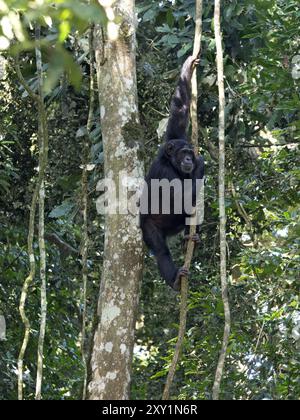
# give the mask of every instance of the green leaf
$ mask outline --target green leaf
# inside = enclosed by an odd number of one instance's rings
[[[69,21],[64,21],[60,23],[59,28],[59,41],[62,43],[66,40],[71,30],[71,26]]]
[[[192,47],[192,46],[191,42],[190,44],[187,44],[182,47],[177,53],[178,58],[180,58],[184,56],[185,56],[188,51],[191,51]]]
[[[149,9],[143,16],[143,21],[145,22],[152,21],[156,16],[156,10],[154,9]]]
[[[53,209],[49,215],[50,218],[61,218],[65,216],[69,215],[75,206],[74,202],[66,201],[59,206]]]
[[[169,10],[167,13],[167,22],[169,27],[172,28],[173,28],[175,20],[172,10]]]

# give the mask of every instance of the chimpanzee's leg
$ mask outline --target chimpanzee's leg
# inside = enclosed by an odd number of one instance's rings
[[[150,218],[146,219],[144,222],[142,228],[143,232],[144,240],[147,245],[153,252],[156,258],[159,270],[162,277],[167,283],[169,285],[173,288],[179,271],[175,265],[172,258],[168,247],[166,242],[166,238],[162,231],[160,230]]]

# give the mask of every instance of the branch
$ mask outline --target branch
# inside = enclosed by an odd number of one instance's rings
[[[15,70],[20,83],[24,88],[28,94],[32,99],[32,100],[38,104],[40,103],[40,99],[39,95],[35,94],[35,93],[28,84],[25,79],[22,73],[20,66],[19,56],[17,56],[15,60]]]
[[[232,192],[232,196],[235,202],[238,212],[241,217],[245,222],[249,230],[254,246],[257,247],[258,245],[258,241],[255,234],[252,222],[245,209],[242,203],[239,202],[238,197],[233,183],[231,180],[230,184],[231,192]]]
[[[48,159],[48,133],[47,118],[43,94],[43,68],[40,37],[41,37],[41,29],[38,25],[35,32],[36,40],[36,62],[38,81],[38,120],[39,148],[39,166],[41,175],[41,179],[39,193],[39,225],[38,234],[39,242],[40,264],[41,294],[41,313],[40,328],[38,342],[38,350],[37,367],[35,400],[41,400],[43,372],[44,345],[46,330],[47,308],[47,289],[46,266],[45,232],[45,176]]]
[[[71,255],[73,254],[78,256],[80,252],[69,244],[64,241],[55,233],[46,233],[45,236],[46,239],[50,242],[54,244],[60,249],[63,254],[67,255]]]
[[[170,388],[173,382],[176,370],[183,344],[186,330],[187,314],[188,286],[188,279],[185,277],[181,277],[181,295],[180,318],[178,337],[172,362],[168,374],[164,390],[162,399],[165,400],[169,399],[170,392]],[[197,109],[197,100],[198,96],[197,81],[197,75],[195,70],[192,77],[192,93],[191,110],[192,132],[192,142],[194,146],[196,157],[198,154],[198,132]],[[202,0],[196,0],[196,5],[195,34],[193,54],[195,56],[199,56],[201,51],[202,27]],[[191,263],[193,257],[195,245],[191,238],[188,243],[184,266],[188,269],[190,269]],[[195,221],[190,228],[190,236],[192,237],[196,232],[196,224],[197,216],[196,213],[193,219]]]
[[[265,148],[280,147],[295,146],[299,146],[299,142],[289,142],[289,143],[271,144],[251,144],[245,143],[241,145],[238,145],[238,147],[243,148]]]
[[[225,319],[225,325],[222,346],[217,366],[213,388],[213,400],[219,400],[221,383],[224,370],[227,350],[230,336],[231,322],[231,317],[228,293],[227,270],[227,257],[226,252],[227,248],[226,237],[226,218],[225,195],[225,100],[224,77],[224,68],[221,27],[221,0],[215,0],[214,24],[215,26],[215,35],[217,54],[218,85],[219,93],[219,198],[220,220],[220,270],[222,293],[222,298],[224,307]]]
[[[204,143],[213,161],[218,162],[219,158],[218,148],[210,141],[209,136],[207,129],[203,128],[200,128],[200,129]]]
[[[93,43],[94,41],[94,25],[90,26],[89,40],[90,62],[90,84],[89,109],[87,123],[87,135],[83,139],[83,167],[81,183],[82,201],[83,229],[83,236],[81,249],[82,265],[82,318],[81,341],[81,354],[84,367],[84,375],[82,399],[86,400],[87,391],[88,369],[88,360],[85,343],[86,339],[87,309],[87,295],[88,273],[88,255],[89,245],[88,222],[88,173],[87,168],[90,157],[91,134],[95,109],[95,101],[96,97],[95,92],[95,67],[94,65],[95,59]]]

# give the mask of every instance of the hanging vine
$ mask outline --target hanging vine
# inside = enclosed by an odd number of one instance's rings
[[[39,128],[39,138],[40,162],[40,166],[43,175],[40,186],[39,195],[39,227],[38,231],[39,241],[40,265],[41,295],[41,310],[40,329],[38,343],[37,375],[36,380],[36,391],[35,396],[36,400],[40,400],[41,396],[43,373],[43,365],[44,343],[46,330],[47,308],[47,287],[46,264],[45,231],[45,175],[48,159],[48,130],[46,109],[45,107],[43,91],[43,68],[40,37],[41,33],[40,27],[36,27],[36,60],[38,80],[38,94],[40,99],[38,108]]]
[[[188,280],[186,277],[182,277],[181,282],[181,293],[180,316],[179,332],[174,354],[168,374],[162,398],[164,400],[169,399],[170,389],[173,382],[177,366],[179,360],[183,345],[186,328],[187,314],[188,288]],[[198,91],[197,84],[197,75],[195,70],[192,77],[192,92],[191,111],[192,133],[192,142],[197,156],[199,152],[198,135],[197,106]],[[202,14],[203,4],[202,0],[196,0],[195,30],[195,34],[193,52],[193,57],[199,57],[201,50],[202,26]],[[184,267],[188,269],[190,268],[194,252],[195,242],[190,239],[188,243]],[[194,222],[190,228],[190,237],[192,238],[196,231],[196,225],[197,214],[195,214],[193,218]]]
[[[44,181],[47,164],[48,146],[48,137],[47,118],[43,96],[42,65],[40,43],[40,28],[36,27],[36,62],[39,85],[39,91],[37,95],[27,83],[24,78],[20,67],[19,58],[16,58],[15,69],[16,73],[21,84],[35,103],[38,111],[38,121],[39,127],[38,131],[39,143],[39,171],[32,198],[30,210],[27,245],[30,268],[29,274],[25,280],[22,289],[19,306],[20,315],[25,329],[22,343],[18,358],[18,399],[22,401],[24,384],[23,380],[24,362],[24,358],[29,341],[31,325],[25,310],[26,302],[29,288],[35,278],[36,272],[36,263],[33,245],[34,241],[36,211],[38,202],[40,203],[39,212],[39,237],[41,282],[41,325],[38,348],[38,363],[37,374],[36,397],[39,400],[41,392],[43,348],[46,322],[46,260],[44,236]]]
[[[222,298],[224,307],[225,319],[225,323],[223,341],[215,376],[213,388],[213,400],[219,400],[221,383],[225,364],[227,350],[230,336],[231,322],[231,318],[228,291],[227,272],[227,262],[226,223],[225,190],[225,101],[224,78],[224,66],[222,42],[221,23],[221,0],[215,0],[214,24],[215,28],[215,36],[217,55],[216,59],[217,63],[219,98],[219,201],[220,223],[220,270],[222,293]]]

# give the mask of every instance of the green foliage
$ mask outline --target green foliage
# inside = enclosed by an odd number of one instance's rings
[[[76,136],[78,129],[86,124],[89,89],[89,76],[88,37],[86,33],[79,35],[81,29],[72,20],[72,30],[62,46],[58,40],[58,22],[53,19],[51,28],[42,22],[44,71],[48,71],[47,77],[51,77],[51,68],[56,67],[55,56],[62,55],[52,80],[56,79],[46,97],[50,138],[49,170],[46,181],[47,198],[46,203],[46,224],[48,313],[45,349],[45,378],[43,388],[44,399],[79,399],[81,395],[83,368],[81,360],[80,341],[82,310],[81,283],[81,267],[77,253],[69,255],[50,238],[54,234],[75,250],[80,249],[81,235],[80,195],[81,163],[81,138]],[[20,84],[14,72],[14,62],[10,56],[14,49],[4,54],[11,64],[5,77],[1,80],[0,99],[0,180],[0,232],[0,313],[5,316],[7,327],[7,340],[0,343],[1,352],[0,365],[0,399],[16,399],[16,362],[21,344],[23,330],[18,309],[22,284],[28,273],[28,258],[26,250],[28,217],[33,185],[36,176],[37,156],[37,113],[35,105]],[[26,356],[25,399],[32,399],[34,395],[36,368],[37,332],[39,328],[40,295],[38,275],[30,291],[26,309],[32,326],[31,338]],[[89,324],[88,333],[90,334],[99,285],[99,257],[102,253],[103,234],[99,226],[102,221],[96,218],[96,210],[93,205],[90,211],[91,222],[90,235],[95,247],[89,251],[89,306],[88,310]],[[25,35],[33,42],[30,46],[26,41],[17,45],[21,48],[26,47],[27,51],[20,54],[20,67],[29,86],[36,92],[37,82],[33,50],[34,40],[30,29]],[[91,148],[95,149],[93,159],[98,159],[101,151],[101,137],[97,110],[94,123]],[[90,190],[95,192],[95,185],[102,171],[102,162],[96,162],[96,167],[90,177]],[[79,73],[83,76],[80,93],[76,93],[70,83]],[[77,63],[75,74],[69,60]],[[66,63],[68,72],[63,71]],[[72,2],[74,8],[78,2]],[[35,241],[35,250],[38,245]]]
[[[73,203],[69,201],[65,201],[65,202],[55,208],[50,212],[49,217],[52,218],[59,218],[57,219],[67,216],[71,212],[74,207],[74,203]]]
[[[223,399],[269,399],[298,400],[300,395],[299,377],[300,359],[299,245],[300,229],[299,196],[299,79],[294,77],[294,57],[299,54],[299,2],[295,0],[238,1],[225,0],[222,20],[225,52],[227,189],[228,245],[230,252],[228,268],[232,314],[232,331],[222,391]],[[50,137],[49,169],[47,174],[46,233],[54,233],[75,249],[80,249],[82,220],[80,211],[81,145],[86,135],[87,107],[89,96],[89,56],[86,30],[89,21],[104,22],[106,17],[96,1],[90,8],[82,1],[39,2],[15,1],[0,1],[0,18],[9,16],[3,4],[9,5],[15,19],[12,29],[16,44],[9,37],[11,21],[1,20],[1,33],[10,43],[10,49],[3,53],[13,65],[0,83],[0,312],[7,321],[7,341],[0,343],[0,399],[16,399],[16,360],[23,332],[17,308],[22,284],[28,271],[28,258],[26,250],[28,212],[37,165],[36,108],[17,80],[11,55],[20,51],[20,65],[26,80],[34,91],[37,87],[33,49],[35,44],[30,24],[37,21],[42,25],[43,63],[48,79],[46,97]],[[217,175],[218,107],[213,26],[213,2],[204,2],[203,45],[199,74],[199,116],[202,151],[206,161],[206,213],[201,235],[202,241],[194,260],[190,284],[188,327],[183,354],[172,390],[172,397],[183,399],[210,399],[213,380],[222,338],[224,320],[219,278]],[[147,167],[156,153],[160,142],[157,129],[161,135],[181,63],[191,51],[194,32],[194,0],[159,1],[137,1],[140,24],[138,28],[138,86],[140,117],[144,133]],[[81,268],[77,255],[68,255],[47,238],[49,308],[45,350],[45,374],[43,393],[45,399],[80,399],[83,372],[79,346],[82,310],[81,291]],[[147,256],[138,318],[132,390],[132,399],[160,399],[178,328],[179,298],[159,280],[154,258]],[[103,151],[98,108],[94,116],[90,147],[89,193],[90,247],[89,257],[88,330],[90,336],[99,285],[103,253],[104,222],[96,213],[94,204],[97,198],[95,187],[103,172]],[[26,357],[26,398],[33,398],[36,363],[36,348],[39,319],[39,281],[38,277],[30,292],[27,309],[32,325],[32,336]],[[182,265],[184,257],[179,237],[171,242],[175,261]],[[81,82],[80,92],[73,90]]]
[[[74,57],[69,51],[66,42],[69,38],[74,40],[74,35],[83,35],[88,28],[90,23],[106,24],[107,20],[105,12],[99,2],[95,0],[91,2],[87,0],[57,1],[48,0],[42,1],[6,0],[1,0],[0,9],[0,16],[1,20],[0,29],[0,50],[10,50],[11,53],[17,54],[25,50],[30,51],[34,50],[35,46],[35,41],[32,35],[32,26],[38,22],[44,29],[45,35],[41,41],[44,55],[48,57],[47,74],[45,86],[45,92],[50,93],[56,86],[64,72],[68,75],[70,83],[77,89],[81,87],[82,75],[78,61],[78,57]]]
[[[293,57],[299,54],[298,32],[299,22],[299,3],[295,1],[275,1],[227,1],[223,3],[223,21],[227,107],[226,116],[228,185],[233,182],[236,193],[235,199],[228,188],[227,203],[230,289],[233,323],[226,371],[222,387],[224,399],[298,399],[300,394],[299,381],[299,279],[299,108],[299,79],[293,78]],[[219,281],[217,178],[217,121],[218,94],[216,86],[215,51],[212,17],[212,2],[204,2],[203,48],[199,73],[200,79],[199,117],[202,137],[201,142],[206,160],[206,207],[205,222],[202,229],[202,244],[195,259],[191,283],[188,328],[183,357],[177,372],[172,396],[184,399],[210,399],[216,364],[223,334],[223,311]],[[147,140],[156,152],[156,145],[152,139],[169,101],[170,89],[164,90],[165,81],[171,79],[174,87],[178,73],[172,71],[181,56],[190,51],[193,39],[192,4],[177,0],[171,6],[169,2],[138,2],[142,24],[139,30],[140,67],[140,87],[142,106],[142,119],[147,126]],[[152,292],[148,290],[156,273],[152,261],[145,276],[142,313],[145,330],[138,330],[139,345],[144,345],[151,353],[146,361],[138,355],[134,388],[134,396],[138,398],[160,398],[165,377],[174,347],[178,309],[174,313],[173,296],[161,301],[160,286]],[[173,253],[178,262],[182,261],[182,250],[174,243]],[[152,92],[160,90],[159,102]],[[144,69],[158,69],[149,75]],[[150,349],[158,349],[158,356],[153,355]],[[161,72],[161,60],[167,61]],[[168,17],[171,9],[174,18]],[[241,213],[240,204],[246,213]]]
[[[9,193],[10,182],[11,178],[16,174],[15,169],[11,161],[11,153],[12,155],[11,146],[14,143],[0,138],[0,192],[2,196]],[[1,197],[0,200],[4,200]]]

